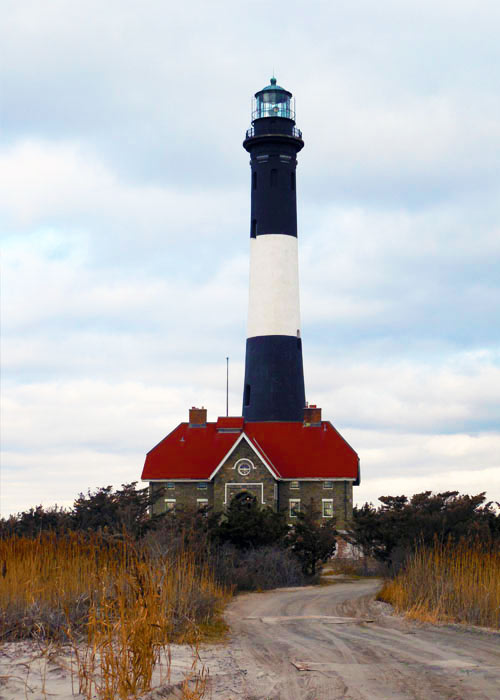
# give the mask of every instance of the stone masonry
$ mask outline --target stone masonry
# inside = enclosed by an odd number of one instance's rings
[[[344,529],[352,517],[352,482],[346,480],[332,481],[332,488],[325,488],[325,481],[314,481],[298,480],[298,489],[293,482],[277,480],[246,441],[242,440],[225,462],[211,481],[204,482],[194,481],[190,483],[178,481],[151,483],[151,495],[158,494],[158,498],[153,507],[153,513],[158,514],[166,510],[166,502],[175,501],[175,509],[193,510],[204,504],[205,499],[209,507],[217,511],[223,510],[234,495],[242,491],[247,491],[256,497],[258,504],[285,511],[289,523],[294,523],[294,518],[290,516],[289,499],[299,499],[301,506],[309,506],[312,500],[317,511],[321,512],[323,499],[332,499],[337,529]],[[243,459],[252,463],[253,467],[248,475],[243,476],[237,472],[237,463]],[[168,484],[174,486],[168,489]]]
[[[228,500],[238,492],[247,491],[255,495],[259,504],[269,506],[275,509],[277,504],[274,496],[276,480],[262,461],[244,438],[226,461],[214,478],[214,501],[219,509],[226,504],[226,490]],[[237,462],[243,458],[255,465],[248,476],[241,476],[236,469]]]

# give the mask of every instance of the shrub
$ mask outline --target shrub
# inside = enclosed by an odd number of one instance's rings
[[[210,525],[212,539],[219,544],[229,543],[240,549],[254,548],[272,545],[278,545],[283,542],[288,530],[285,514],[273,511],[270,507],[261,508],[254,497],[246,493],[241,493],[232,499],[225,513],[214,515]]]
[[[393,573],[397,573],[419,543],[431,547],[436,536],[443,542],[450,538],[457,542],[461,537],[476,537],[484,541],[500,538],[500,514],[496,512],[492,503],[485,503],[484,492],[475,496],[461,495],[456,491],[445,492],[433,495],[431,491],[413,495],[410,500],[405,496],[386,496],[379,499],[383,504],[377,508],[367,503],[360,508],[354,508],[352,525],[348,531],[348,538],[351,543],[360,546],[366,556],[371,556],[386,564]]]
[[[72,529],[79,530],[105,531],[111,533],[125,533],[134,538],[139,538],[156,525],[157,520],[162,516],[150,517],[150,509],[152,502],[148,487],[136,489],[137,482],[132,482],[122,485],[121,489],[113,491],[111,486],[99,488],[92,492],[88,489],[87,494],[81,493],[75,501],[70,514]]]
[[[321,514],[316,510],[312,500],[310,504],[296,514],[297,521],[287,535],[286,542],[301,563],[303,573],[310,576],[315,576],[319,565],[325,562],[334,555],[336,548],[336,539],[335,518],[318,519]]]
[[[102,487],[92,491],[88,490],[86,494],[81,493],[70,509],[54,507],[45,508],[41,505],[5,519],[0,519],[0,537],[9,537],[13,535],[28,537],[36,537],[45,532],[67,533],[73,531],[100,531],[113,534],[126,534],[134,538],[140,538],[149,530],[155,528],[165,515],[157,515],[151,518],[149,511],[152,502],[148,488],[136,489],[137,482],[122,485],[121,489],[113,490],[112,486]]]
[[[298,559],[289,551],[277,546],[266,546],[254,549],[239,549],[227,543],[216,551],[212,563],[216,579],[227,587],[231,586],[240,591],[267,590],[280,587],[297,586],[303,585],[306,581]]]

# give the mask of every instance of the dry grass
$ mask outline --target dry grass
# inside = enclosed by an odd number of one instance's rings
[[[436,543],[434,547],[429,549],[421,548],[412,556],[404,570],[392,581],[386,583],[379,595],[379,599],[392,604],[398,611],[405,612],[409,617],[429,622],[449,621],[477,625],[494,628],[500,628],[500,550],[498,546],[486,545],[479,542],[463,541],[457,544],[450,542],[444,545]]]
[[[198,565],[190,552],[179,552],[173,561],[166,556],[152,558],[145,549],[139,549],[127,539],[110,541],[98,535],[75,534],[65,536],[44,535],[35,540],[14,537],[0,541],[0,636],[11,640],[29,637],[45,640],[70,641],[75,655],[80,691],[88,697],[108,699],[133,697],[150,689],[153,669],[162,660],[167,672],[170,664],[169,643],[173,641],[196,645],[201,637],[200,627],[209,626],[219,615],[227,596],[223,587],[216,583],[207,567]],[[202,682],[186,688],[185,697],[201,697]]]

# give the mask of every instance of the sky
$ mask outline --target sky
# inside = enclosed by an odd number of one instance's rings
[[[251,118],[251,96],[273,76],[296,96],[297,122],[305,141],[297,172],[300,283],[306,398],[317,405],[360,455],[363,482],[355,490],[356,503],[377,502],[378,496],[456,490],[500,501],[500,43],[500,5],[497,0],[373,0],[286,2],[132,0],[2,0],[0,31],[0,231],[2,235],[2,425],[1,512],[4,517],[40,504],[70,506],[81,491],[140,480],[145,454],[187,416],[189,406],[207,406],[209,421],[225,414],[225,357],[230,356],[230,415],[241,413],[249,271],[250,170],[242,142]]]

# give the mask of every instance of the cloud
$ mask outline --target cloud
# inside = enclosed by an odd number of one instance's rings
[[[305,364],[309,401],[323,405],[334,420],[342,424],[361,428],[375,427],[383,431],[454,433],[465,431],[474,433],[482,429],[499,432],[500,418],[498,402],[498,387],[500,383],[500,357],[467,355],[448,357],[441,363],[419,363],[415,360],[406,360],[389,358],[384,363],[376,360],[362,361],[325,362],[316,357]]]
[[[82,488],[138,479],[144,453],[183,418],[189,405],[204,402],[213,418],[224,411],[225,356],[231,356],[231,410],[240,412],[248,280],[249,188],[248,157],[240,145],[250,120],[250,96],[267,82],[274,64],[279,82],[296,93],[298,121],[307,145],[299,155],[298,198],[302,315],[307,392],[360,453],[364,478],[358,501],[390,492],[448,488],[497,493],[499,337],[500,274],[499,184],[498,2],[485,0],[479,13],[473,0],[331,4],[314,1],[306,12],[302,3],[163,3],[158,0],[44,4],[8,1],[0,30],[4,59],[0,67],[4,112],[0,151],[0,228],[3,232],[3,318],[4,404],[3,513],[37,503],[69,503]]]
[[[55,229],[62,236],[80,237],[88,246],[88,253],[94,264],[130,264],[139,260],[142,264],[169,266],[168,258],[189,238],[196,238],[200,250],[212,256],[222,241],[228,241],[235,228],[231,218],[242,203],[242,193],[218,190],[186,191],[178,187],[145,184],[133,185],[122,180],[97,157],[87,153],[81,144],[29,140],[19,142],[0,151],[0,209],[5,230],[16,234],[43,228]],[[192,267],[196,267],[202,262],[196,259]],[[154,253],[159,250],[162,254],[162,260]]]

